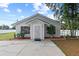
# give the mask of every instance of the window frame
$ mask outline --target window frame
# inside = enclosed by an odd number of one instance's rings
[[[30,34],[30,26],[21,26],[21,33],[28,34]]]

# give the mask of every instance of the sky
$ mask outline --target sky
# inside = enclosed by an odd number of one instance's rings
[[[6,24],[4,25],[12,26],[10,25],[14,23],[18,20],[19,21],[23,19],[33,15],[37,13],[39,13],[48,17],[54,19],[53,12],[43,3],[0,3],[0,25]]]

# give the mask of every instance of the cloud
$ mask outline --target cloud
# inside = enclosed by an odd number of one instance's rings
[[[41,3],[36,3],[32,4],[34,9],[31,11],[43,14],[46,14],[49,10],[49,9],[45,4]]]
[[[19,19],[17,20],[21,20],[25,18],[26,17],[22,15],[18,17]]]
[[[10,12],[10,10],[6,8],[2,9],[6,12]]]
[[[17,12],[21,13],[23,11],[21,9],[17,9]]]
[[[47,16],[52,19],[56,19],[55,18],[53,14],[48,14]]]
[[[49,14],[46,16],[54,20],[58,20],[57,17],[54,16],[54,13],[50,14]]]
[[[10,12],[10,9],[9,11],[8,7],[10,3],[0,3],[0,8],[2,8],[4,12]]]
[[[50,12],[47,12],[51,10],[43,3],[34,3],[33,6],[34,9],[31,11],[36,12],[41,14],[48,15],[46,16],[52,19],[56,20],[54,16],[54,12],[48,13]]]
[[[30,16],[25,16],[21,15],[20,18],[23,18],[21,19],[26,18]]]
[[[21,20],[30,16],[26,16],[22,15],[18,17],[19,19],[17,20]]]
[[[21,16],[21,18],[24,18],[24,16]]]
[[[9,4],[10,3],[0,3],[0,8],[8,8]]]

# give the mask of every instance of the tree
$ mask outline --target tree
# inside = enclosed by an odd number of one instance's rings
[[[9,29],[9,26],[8,25],[4,25],[4,24],[0,26],[0,29],[4,30]]]
[[[79,4],[75,3],[67,3],[61,4],[55,3],[57,4],[51,3],[46,3],[47,6],[54,12],[55,12],[55,17],[56,15],[57,19],[60,19],[61,25],[65,27],[63,28],[70,30],[71,34],[71,36],[75,36],[76,34],[75,33],[76,31],[75,30],[79,29]],[[64,23],[65,24],[62,23],[63,21]],[[61,16],[63,17],[60,17]]]
[[[65,24],[66,29],[69,29],[71,33],[71,36],[76,36],[76,31],[75,30],[79,29],[79,19],[78,21],[79,17],[77,16],[79,13],[79,7],[77,3],[65,3],[63,6],[63,12],[62,17],[62,21],[66,22],[65,23],[64,26]]]
[[[0,26],[0,29],[2,29],[2,26]]]
[[[58,3],[45,3],[48,8],[54,12],[54,16],[55,18],[60,20],[62,13],[62,8],[63,4],[61,3],[62,4]]]
[[[10,29],[16,29],[14,26]]]
[[[51,25],[47,27],[47,33],[52,37],[55,33],[55,26]]]

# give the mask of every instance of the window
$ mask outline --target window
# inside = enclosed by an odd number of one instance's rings
[[[47,27],[47,33],[53,35],[51,34],[55,34],[55,29],[56,31],[55,26],[51,25]]]
[[[30,27],[26,26],[22,26],[21,29],[21,33],[28,34],[30,34]]]

